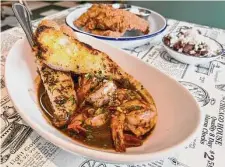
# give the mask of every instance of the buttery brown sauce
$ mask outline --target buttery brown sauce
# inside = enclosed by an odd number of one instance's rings
[[[86,128],[88,131],[88,133],[86,137],[71,131],[68,131],[65,126],[65,128],[60,128],[62,129],[57,128],[59,131],[72,138],[73,139],[86,145],[95,147],[100,148],[109,149],[113,149],[113,142],[111,137],[110,122],[108,119],[107,123],[101,126],[96,128],[86,127]],[[51,107],[51,103],[47,94],[48,93],[44,94],[42,98],[43,98],[42,102],[45,108],[51,113],[53,113],[53,108]],[[39,100],[41,96],[45,91],[45,89],[43,84],[42,81],[39,85],[38,90],[38,98]],[[51,118],[45,111],[41,106],[40,104],[39,104],[42,109],[43,112],[49,123],[50,122],[51,124]]]
[[[102,125],[102,126],[93,128],[89,126],[83,128],[87,129],[87,134],[86,136],[78,134],[74,132],[67,130],[67,129],[66,125],[64,128],[55,128],[57,129],[64,134],[77,141],[85,145],[86,145],[97,148],[106,149],[114,149],[113,142],[111,134],[110,124],[110,120],[108,120],[106,124]],[[53,113],[53,108],[51,107],[51,103],[47,94],[48,93],[45,93],[42,98],[43,98],[42,103],[44,107],[49,111],[47,112]],[[40,99],[41,95],[46,91],[42,82],[40,82],[38,86],[38,99]],[[39,103],[39,105],[41,108],[44,114],[44,116],[51,125],[51,118],[45,111],[40,104],[40,100]],[[144,135],[145,136],[142,136],[143,141],[147,139],[150,135],[152,132],[154,128],[152,128],[152,130]]]

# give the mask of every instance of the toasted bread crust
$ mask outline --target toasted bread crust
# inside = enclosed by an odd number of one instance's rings
[[[60,29],[60,26],[55,22],[51,20],[42,20],[39,25],[40,28],[42,26],[51,27],[55,29],[58,30]]]
[[[89,45],[78,41],[74,35],[72,36],[70,35],[72,30],[67,27],[63,26],[62,30],[54,27],[50,27],[44,22],[37,28],[36,33],[36,42],[39,49],[43,52],[42,57],[46,64],[58,70],[68,71],[72,71],[79,74],[86,73],[90,73],[94,75],[105,76],[113,76],[113,78],[121,78],[120,70],[116,70],[119,68],[109,57],[109,56],[93,48]],[[66,50],[66,45],[64,49],[60,46],[59,42],[62,38],[66,40],[73,45],[73,47],[77,56],[71,55],[66,64],[61,64],[60,61],[56,61],[52,59],[54,53],[61,50],[61,53]],[[49,37],[55,38],[52,40],[58,40],[53,44],[49,41]],[[54,50],[53,46],[51,45],[57,44],[57,47],[61,47]],[[57,59],[60,57],[63,59],[62,55],[58,55]],[[63,57],[69,58],[67,54]],[[81,64],[86,63],[87,64]]]
[[[77,39],[77,37],[73,30],[67,26],[66,25],[62,25],[61,27],[60,25],[60,30],[65,34],[76,39]]]

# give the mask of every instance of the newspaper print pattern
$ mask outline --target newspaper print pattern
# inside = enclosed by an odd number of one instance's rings
[[[13,28],[2,33],[2,39],[1,43],[2,47],[0,60],[1,60],[1,118],[1,152],[1,165],[5,167],[17,166],[30,167],[42,166],[51,167],[62,166],[67,167],[71,166],[88,167],[173,167],[177,166],[182,167],[223,167],[225,164],[223,157],[225,150],[224,120],[225,110],[225,56],[222,56],[216,60],[204,65],[192,66],[182,63],[172,58],[161,45],[161,38],[167,33],[194,27],[201,33],[217,40],[225,47],[225,30],[218,29],[169,19],[167,22],[167,28],[163,33],[152,39],[144,45],[138,47],[124,49],[129,53],[134,55],[146,62],[154,66],[163,72],[171,76],[185,86],[193,95],[200,104],[204,118],[202,129],[198,136],[179,153],[172,153],[160,160],[148,162],[129,164],[110,164],[88,159],[65,152],[44,139],[23,122],[21,118],[16,111],[11,102],[6,90],[4,80],[4,64],[9,50],[16,41],[24,36],[23,32],[21,28]],[[48,19],[52,19],[62,25],[67,14],[74,9],[67,10],[48,17]],[[33,22],[33,27],[36,28],[40,20]]]

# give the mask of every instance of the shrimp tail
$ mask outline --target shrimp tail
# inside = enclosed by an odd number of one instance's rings
[[[86,117],[82,114],[79,114],[77,115],[72,118],[71,119],[70,123],[67,128],[69,130],[70,130],[74,131],[78,133],[82,133],[86,134],[86,129],[82,127],[82,123],[85,118]]]
[[[86,133],[86,129],[81,126],[80,122],[75,122],[73,123],[67,126],[69,127],[66,129],[71,130],[72,130],[78,133]]]
[[[128,134],[124,134],[124,140],[126,147],[137,147],[142,145],[142,140],[139,138],[133,135]]]

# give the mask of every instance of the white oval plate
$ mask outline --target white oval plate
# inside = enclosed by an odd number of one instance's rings
[[[150,38],[151,38],[161,33],[165,30],[166,26],[166,20],[163,16],[156,12],[145,8],[143,8],[136,6],[131,5],[131,8],[135,10],[136,9],[140,9],[148,11],[151,13],[148,18],[148,21],[150,25],[150,30],[148,34],[140,36],[130,37],[123,37],[117,38],[102,36],[93,34],[83,31],[74,25],[73,22],[77,19],[84,13],[93,5],[91,4],[84,4],[86,5],[81,5],[76,7],[66,18],[66,22],[68,26],[69,26],[74,30],[88,35],[93,36],[99,39],[107,41],[107,42],[116,46],[120,48],[127,48],[142,45],[148,42]]]
[[[26,39],[19,40],[11,49],[6,60],[5,75],[8,92],[14,104],[22,118],[35,130],[43,137],[58,146],[70,152],[101,161],[127,163],[132,163],[136,161],[145,161],[160,157],[183,147],[193,139],[200,124],[200,120],[201,116],[199,107],[198,105],[190,93],[180,84],[155,68],[119,49],[87,35],[76,33],[78,39],[107,54],[126,71],[140,81],[151,94],[155,100],[158,111],[158,121],[153,132],[141,147],[129,148],[126,153],[117,153],[112,150],[102,150],[86,146],[69,138],[47,123],[35,100],[34,95],[36,92],[35,88],[36,86],[34,81],[37,76],[36,67],[34,60],[34,56]]]

